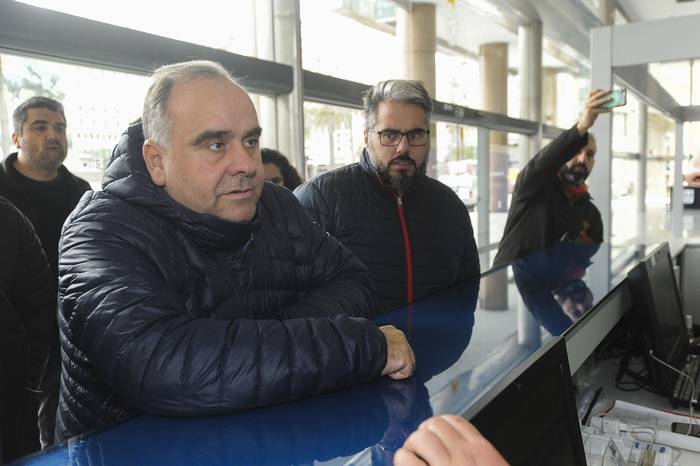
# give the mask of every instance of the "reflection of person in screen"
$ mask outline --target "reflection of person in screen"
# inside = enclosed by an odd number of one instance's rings
[[[515,283],[526,307],[548,332],[553,335],[560,335],[582,316],[593,305],[593,294],[582,279],[585,275],[587,267],[591,264],[590,259],[600,246],[596,243],[569,243],[554,247],[527,258],[515,261],[512,266]]]
[[[409,436],[402,448],[397,451],[394,460],[394,466],[508,466],[508,464],[488,440],[484,438],[472,424],[459,416],[446,415],[433,417],[423,422],[415,432]]]
[[[561,307],[564,313],[574,322],[578,320],[584,313],[592,307],[593,297],[591,290],[587,286],[581,279],[567,281],[555,289],[552,293],[557,302]]]

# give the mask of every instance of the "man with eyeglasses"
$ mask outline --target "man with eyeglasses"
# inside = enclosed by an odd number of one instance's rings
[[[421,82],[408,80],[387,80],[372,86],[363,94],[363,106],[366,124],[364,134],[366,147],[359,162],[323,174],[298,187],[295,193],[311,217],[359,257],[368,267],[375,281],[379,297],[378,312],[384,312],[412,302],[453,284],[479,274],[479,260],[467,207],[450,188],[425,174],[430,146],[430,123],[433,102]]]

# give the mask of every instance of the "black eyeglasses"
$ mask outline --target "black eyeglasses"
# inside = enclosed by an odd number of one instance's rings
[[[409,145],[412,146],[424,146],[428,143],[430,130],[418,129],[405,132],[401,132],[396,130],[386,129],[388,130],[377,131],[370,129],[369,131],[376,133],[379,135],[380,144],[386,146],[396,146],[400,144],[401,139],[405,136]]]

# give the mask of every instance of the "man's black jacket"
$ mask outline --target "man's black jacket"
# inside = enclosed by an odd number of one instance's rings
[[[409,294],[416,300],[456,283],[480,275],[479,259],[467,207],[450,188],[438,181],[421,175],[408,192],[399,197],[381,182],[365,151],[359,163],[355,163],[318,176],[296,189],[295,193],[311,217],[355,254],[368,266],[377,286],[380,313],[406,304],[410,301]]]
[[[519,174],[514,189],[503,237],[500,242],[498,252],[494,260],[494,268],[501,267],[521,258],[529,256],[538,251],[563,240],[577,240],[583,236],[597,243],[602,242],[603,227],[600,213],[593,203],[588,192],[582,195],[572,203],[564,192],[558,173],[562,166],[588,143],[588,135],[581,136],[575,126],[561,134],[531,159]]]
[[[36,393],[51,340],[56,339],[56,283],[43,250],[29,220],[5,198],[0,197],[0,391],[0,424],[5,462],[40,449],[37,416],[39,408],[39,397]]]
[[[56,432],[58,441],[140,412],[165,415],[198,415],[227,412],[295,399],[345,387],[378,377],[386,364],[386,339],[368,318],[373,316],[375,298],[369,274],[357,258],[310,221],[290,191],[266,182],[254,220],[238,224],[191,211],[178,204],[150,180],[141,153],[143,138],[141,125],[131,126],[115,149],[115,156],[105,175],[104,191],[86,193],[65,225],[60,245],[59,310],[63,366]]]

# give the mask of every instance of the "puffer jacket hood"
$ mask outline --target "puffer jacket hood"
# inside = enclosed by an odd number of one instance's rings
[[[139,124],[127,131],[117,146],[105,178],[104,191],[85,194],[64,227],[60,247],[59,280],[59,321],[62,356],[61,390],[56,425],[57,441],[142,413],[161,415],[199,415],[228,412],[296,399],[343,388],[378,377],[386,364],[386,339],[374,323],[375,294],[369,273],[357,258],[310,220],[290,191],[266,182],[258,203],[256,216],[251,222],[235,223],[190,211],[174,201],[150,180],[140,151],[144,139]]]

